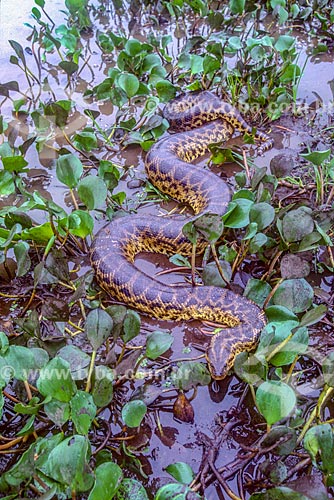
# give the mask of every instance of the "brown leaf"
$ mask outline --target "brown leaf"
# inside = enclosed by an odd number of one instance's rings
[[[188,423],[193,423],[194,419],[194,410],[191,404],[184,394],[183,392],[180,392],[173,406],[173,411],[175,418],[176,418],[183,422]]]

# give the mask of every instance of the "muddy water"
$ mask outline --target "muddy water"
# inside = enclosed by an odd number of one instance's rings
[[[198,393],[192,403],[195,411],[195,421],[194,425],[178,423],[172,416],[172,401],[167,396],[161,409],[157,406],[160,427],[152,420],[152,435],[146,456],[153,475],[152,486],[156,486],[160,478],[167,475],[162,469],[172,462],[185,461],[197,472],[202,454],[202,447],[199,437],[200,432],[212,437],[214,428],[217,424],[217,414],[222,423],[231,419],[231,408],[238,404],[243,389],[235,377],[219,384],[215,383],[208,388],[199,388]],[[25,46],[25,37],[30,31],[22,27],[24,22],[31,22],[30,11],[33,4],[31,0],[21,0],[19,10],[15,0],[2,0],[0,4],[0,83],[17,80],[21,89],[27,88],[24,76],[17,67],[9,64],[8,59],[12,51],[6,40],[13,38]],[[50,75],[50,82],[57,99],[72,98],[77,104],[77,114],[73,123],[69,124],[68,132],[85,126],[87,120],[82,113],[87,104],[82,97],[82,92],[105,78],[108,64],[101,64],[100,51],[94,44],[93,38],[87,38],[86,51],[91,55],[90,64],[93,74],[87,69],[81,74],[74,88],[65,89],[67,80],[64,74]],[[298,91],[299,100],[310,105],[315,103],[329,106],[333,98],[333,85],[334,71],[333,58],[326,54],[308,59]],[[173,359],[197,357],[203,353],[203,345],[210,339],[201,332],[199,325],[152,320],[142,317],[143,334],[157,330],[171,331],[175,338],[172,350]],[[51,196],[55,202],[66,207],[70,203],[67,191],[58,183],[54,173],[54,153],[45,150],[40,156],[30,148],[28,157],[31,167],[28,175],[32,190],[37,189],[45,196]],[[257,166],[268,166],[270,159],[283,150],[298,151],[313,139],[305,127],[305,123],[289,117],[272,124],[272,133],[275,139],[275,147],[264,156],[255,160]],[[144,179],[144,154],[132,146],[125,151],[110,152],[103,158],[112,160],[127,168],[131,167],[131,176],[124,176],[118,190],[123,190],[134,199],[138,199],[138,211],[147,214],[160,213],[169,209],[150,202],[139,207],[141,188],[129,188],[131,178]],[[234,439],[224,443],[217,461],[217,468],[232,461],[238,452],[238,442],[250,442],[257,424],[256,416],[248,399],[236,411],[236,415],[242,415],[242,421],[233,434]],[[141,25],[149,21],[143,16],[142,21],[136,13],[125,8],[118,13],[106,11],[95,19],[94,23],[102,30],[113,29],[139,36],[150,30],[149,24],[145,28]],[[136,265],[153,275],[172,266],[167,260],[157,256],[149,257],[140,256],[136,261]],[[27,132],[24,118],[13,117],[11,103],[7,100],[2,103],[1,111],[17,130],[24,140]],[[101,110],[100,125],[106,128],[113,120],[113,111],[104,103],[90,102],[89,107]],[[182,35],[172,24],[162,24],[162,32],[173,34],[175,54],[183,45]],[[64,2],[58,0],[47,6],[49,14],[59,23]],[[157,277],[170,285],[183,282],[183,277],[178,272]],[[307,57],[304,33],[296,33],[302,52],[302,58]],[[319,126],[330,124],[327,114],[316,116]],[[207,490],[207,498],[217,499],[216,491],[213,486]],[[59,146],[65,140],[60,135],[56,140]],[[45,92],[40,98],[47,100],[51,97]],[[247,423],[252,420],[252,429]],[[230,484],[237,491],[236,484]]]

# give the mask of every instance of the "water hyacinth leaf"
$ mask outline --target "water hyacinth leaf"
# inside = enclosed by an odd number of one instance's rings
[[[62,402],[69,402],[77,390],[76,386],[71,375],[69,363],[59,357],[55,357],[50,361],[41,369],[39,377],[37,381],[37,387],[40,393],[45,397],[50,396]]]
[[[223,232],[224,228],[224,223],[221,216],[212,214],[204,214],[193,221],[194,226],[199,233],[210,243],[216,243],[221,236]]]
[[[0,331],[0,355],[4,355],[8,349],[9,347],[9,341],[8,337],[4,332]]]
[[[97,138],[93,129],[87,128],[75,134],[73,141],[75,147],[83,151],[89,152],[93,149],[97,148]]]
[[[192,244],[196,244],[197,240],[198,232],[197,234],[196,228],[192,220],[183,226],[182,230],[183,234],[187,237]],[[180,256],[184,258],[186,257]]]
[[[330,148],[326,150],[322,151],[316,151],[309,153],[300,153],[300,156],[317,166],[319,166],[330,157],[331,152]]]
[[[128,73],[124,73],[119,76],[118,80],[118,84],[120,88],[124,91],[128,98],[135,96],[139,88],[140,83],[138,79],[135,75]]]
[[[131,310],[127,310],[125,316],[123,323],[123,329],[122,338],[125,343],[129,342],[130,340],[134,338],[138,335],[140,331],[140,327],[141,323],[139,314],[135,311]]]
[[[61,69],[69,76],[73,75],[78,69],[79,67],[77,63],[73,61],[60,61],[59,64],[58,64]]]
[[[133,499],[138,500],[148,500],[147,494],[143,486],[135,479],[125,478],[121,483],[114,496],[114,500],[129,500]]]
[[[269,323],[270,322],[277,322],[294,321],[296,326],[298,323],[298,317],[289,309],[283,306],[279,305],[273,305],[275,306],[270,306],[266,308],[266,315]]]
[[[1,170],[0,173],[0,196],[9,196],[9,195],[14,193],[16,188],[15,189],[15,185],[13,177],[11,173],[5,170]]]
[[[14,253],[16,258],[17,266],[17,276],[20,277],[25,275],[29,270],[31,265],[31,261],[29,255],[30,245],[26,242],[22,241],[15,244],[14,249]]]
[[[71,410],[71,418],[78,434],[87,435],[89,431],[91,424],[95,417],[97,409],[93,399],[92,395],[87,392],[79,390],[73,397],[70,402]]]
[[[326,423],[317,425],[309,429],[305,435],[303,443],[306,450],[309,454],[312,460],[313,465],[323,471],[326,475],[334,473],[334,462],[333,458],[334,454],[334,437],[333,430],[330,424]]]
[[[47,222],[40,225],[34,227],[28,228],[23,230],[21,234],[22,239],[27,240],[32,240],[40,244],[47,244],[54,236],[53,228],[50,222]]]
[[[284,279],[304,278],[308,276],[310,272],[310,266],[308,262],[299,256],[295,254],[285,254],[282,258],[280,263],[281,275]]]
[[[283,305],[295,313],[303,312],[311,306],[314,294],[312,287],[309,284],[303,277],[299,279],[294,279],[286,280],[280,284],[275,293],[273,297],[273,303],[276,305]]]
[[[132,400],[125,404],[122,409],[122,419],[127,426],[132,428],[134,427],[138,427],[141,423],[146,414],[147,410],[147,406],[143,401],[139,400]]]
[[[104,462],[99,465],[95,470],[95,482],[93,488],[88,496],[88,500],[101,500],[103,497],[103,500],[112,500],[119,487],[123,478],[123,474],[122,470],[116,463],[110,462]]]
[[[0,367],[3,368],[0,372],[0,378],[1,376],[1,371],[5,375],[7,374],[11,377],[15,377],[15,379],[22,381],[28,380],[30,373],[39,368],[39,367],[36,363],[34,355],[32,351],[28,348],[23,346],[15,345],[10,345],[3,356],[0,359]]]
[[[285,486],[278,486],[280,487],[275,487],[268,490],[264,492],[259,493],[255,493],[251,495],[249,500],[283,500],[281,499],[288,500],[316,500],[312,495],[312,498],[303,494],[297,492]]]
[[[176,266],[183,267],[187,267],[190,269],[191,269],[191,265],[188,259],[185,257],[179,254],[174,254],[176,255],[172,255],[169,259],[170,262]]]
[[[184,484],[186,485],[191,483],[194,477],[194,473],[192,469],[187,463],[183,462],[177,462],[167,466],[165,469],[168,474],[169,474],[180,483]]]
[[[296,397],[292,388],[283,382],[271,380],[262,383],[258,388],[256,392],[256,403],[259,410],[269,425],[273,424],[288,416],[294,408],[296,404]]]
[[[176,93],[176,89],[172,83],[171,83],[167,80],[161,80],[156,83],[156,88],[159,98],[161,102],[168,102],[175,97]]]
[[[205,364],[197,362],[183,362],[178,365],[178,370],[173,372],[171,376],[173,384],[177,389],[186,391],[199,385],[204,386],[209,384],[211,380],[211,376]]]
[[[293,242],[300,241],[306,236],[312,233],[314,228],[314,222],[312,216],[312,210],[308,207],[303,206],[293,210],[289,211],[283,218],[282,223],[282,231],[285,242]]]
[[[81,180],[78,185],[78,194],[81,200],[86,206],[90,210],[94,209],[99,208],[104,205],[107,195],[107,187],[104,181],[100,177],[89,175]]]
[[[2,162],[5,170],[9,172],[24,172],[28,169],[24,168],[28,165],[28,163],[22,155],[18,155],[14,156],[10,156],[2,157]]]
[[[322,369],[325,383],[330,387],[334,387],[334,352],[330,352],[325,358],[322,363]]]
[[[245,241],[252,238],[256,235],[258,228],[258,224],[255,222],[251,222],[248,227],[245,235],[243,239]]]
[[[70,406],[68,402],[62,402],[55,399],[51,401],[44,404],[44,410],[48,418],[57,426],[61,428],[64,424],[70,420],[71,413]]]
[[[280,350],[280,351],[270,358],[270,362],[275,366],[284,366],[292,363],[297,356],[305,353],[307,349],[309,341],[309,337],[308,332],[306,327],[299,327],[294,333],[291,338]],[[276,328],[275,335],[275,342],[278,342],[277,330]]]
[[[274,448],[274,452],[282,456],[286,456],[292,453],[295,449],[297,445],[297,434],[295,429],[285,426],[277,426],[272,428],[268,434],[265,437],[262,443],[262,447],[273,447],[271,446],[276,445]]]
[[[254,203],[250,209],[249,218],[251,223],[256,223],[258,228],[260,231],[264,229],[270,225],[273,221],[275,217],[275,211],[272,206],[265,202],[261,202],[259,203]]]
[[[244,291],[244,296],[251,300],[261,307],[262,307],[268,295],[271,291],[271,288],[269,284],[263,281],[253,278],[248,280],[246,287]]]
[[[69,363],[71,373],[73,380],[83,380],[87,375],[90,362],[90,356],[77,346],[73,345],[66,345],[58,351],[57,355],[64,360]]]
[[[171,334],[164,332],[159,331],[155,331],[147,337],[146,344],[146,356],[150,359],[154,360],[167,351],[171,346],[174,340],[174,338]]]
[[[92,347],[95,351],[101,346],[112,332],[113,325],[113,321],[110,315],[102,309],[98,308],[92,310],[87,316],[85,327],[85,332],[90,343]]]
[[[185,500],[189,499],[194,500],[200,500],[203,498],[187,486],[179,483],[170,483],[161,487],[157,492],[153,500]]]
[[[84,238],[93,232],[94,226],[94,221],[89,213],[82,210],[75,210],[68,216],[68,228],[71,234]]]
[[[303,316],[300,321],[300,326],[310,326],[317,323],[318,322],[326,315],[327,311],[327,307],[323,304],[321,304],[306,312]]]
[[[238,229],[239,228],[246,227],[249,223],[249,213],[251,208],[254,203],[253,201],[245,198],[242,198],[231,201],[226,212],[223,217],[223,220],[226,227],[234,228]]]
[[[266,373],[267,369],[267,365],[265,361],[258,358],[255,354],[251,354],[245,351],[240,353],[236,356],[233,368],[234,368],[235,373],[240,379],[249,384],[255,385],[265,378]]]
[[[47,461],[40,470],[45,474],[61,484],[70,487],[72,491],[83,492],[88,490],[93,486],[94,479],[89,467],[89,461],[91,454],[90,444],[88,440],[85,436],[78,435],[74,435],[65,439],[51,450]]]
[[[113,387],[112,383],[114,379],[114,371],[107,366],[103,365],[95,366],[93,381],[93,385],[92,394],[94,402],[98,407],[104,407],[108,405],[112,401],[113,397]]]
[[[262,247],[266,245],[268,241],[268,237],[263,233],[259,231],[251,240],[249,246],[249,252],[252,254],[256,254]]]
[[[79,158],[72,154],[61,155],[57,160],[56,165],[56,173],[58,180],[64,184],[71,189],[77,186],[83,172],[83,166]]]
[[[225,287],[227,284],[225,280],[222,277],[219,271],[215,262],[209,262],[205,267],[202,273],[202,277],[204,285]],[[232,275],[232,269],[230,263],[219,259],[219,263],[223,272],[224,277],[230,282]]]

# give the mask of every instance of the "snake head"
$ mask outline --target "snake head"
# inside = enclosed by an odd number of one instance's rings
[[[206,352],[206,357],[212,378],[216,380],[223,380],[228,374],[228,373],[233,367],[236,356],[243,351],[250,351],[256,346],[258,338],[257,332],[252,329],[246,329],[242,327],[238,327],[231,329],[223,329],[214,335],[213,335],[209,346]]]

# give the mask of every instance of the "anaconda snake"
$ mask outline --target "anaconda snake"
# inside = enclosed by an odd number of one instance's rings
[[[187,320],[196,319],[213,321],[227,327],[213,336],[206,354],[211,374],[216,379],[223,379],[232,366],[237,353],[251,349],[256,345],[259,333],[265,324],[264,313],[259,307],[249,300],[223,288],[211,286],[192,286],[172,287],[161,283],[137,268],[134,264],[136,254],[147,251],[170,255],[176,254],[191,255],[191,244],[181,231],[187,221],[176,218],[132,215],[114,219],[97,234],[91,248],[91,262],[101,287],[114,298],[140,311],[161,319]],[[196,214],[210,213],[223,215],[230,199],[229,189],[224,181],[213,173],[188,163],[207,152],[209,144],[225,141],[231,137],[235,131],[252,134],[252,129],[244,120],[238,111],[208,91],[191,93],[176,98],[165,107],[164,114],[173,129],[180,131],[158,141],[149,151],[146,158],[146,173],[153,185],[179,202],[188,204]],[[272,146],[272,140],[265,134],[257,132],[254,139],[263,142],[262,150]]]

